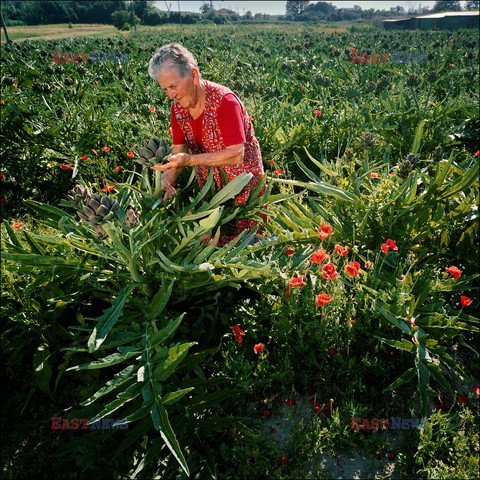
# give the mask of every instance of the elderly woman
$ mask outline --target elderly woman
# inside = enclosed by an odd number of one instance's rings
[[[216,189],[220,190],[224,187],[220,169],[224,170],[229,181],[243,172],[253,173],[252,179],[235,198],[235,204],[245,203],[251,191],[258,183],[264,173],[260,147],[255,135],[251,120],[241,100],[227,87],[202,79],[198,65],[191,52],[179,44],[173,43],[157,49],[150,61],[148,70],[150,77],[156,81],[172,101],[171,112],[171,122],[173,151],[166,165],[155,165],[152,169],[165,171],[162,177],[162,188],[165,192],[164,201],[175,196],[175,181],[185,167],[193,166],[201,189],[208,179],[209,167],[213,167]],[[233,221],[228,230],[221,232],[236,236],[246,229],[250,230],[259,222],[246,218]],[[265,184],[258,196],[262,196],[266,189]],[[266,222],[268,217],[262,214],[261,218]],[[260,227],[259,232],[265,229]]]

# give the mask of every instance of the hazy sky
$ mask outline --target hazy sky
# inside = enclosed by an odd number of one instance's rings
[[[286,1],[259,1],[213,0],[214,9],[227,8],[237,12],[242,15],[249,10],[254,14],[256,13],[279,14],[285,14],[285,10]],[[364,9],[368,9],[372,8],[382,10],[388,10],[392,7],[399,5],[403,6],[406,11],[411,7],[428,6],[432,8],[436,1],[400,1],[396,0],[388,1],[352,1],[348,0],[342,1],[334,1],[327,1],[339,8],[351,8],[355,5],[359,5]],[[155,3],[158,8],[166,12],[168,3],[172,11],[178,11],[178,6],[179,2],[181,11],[189,11],[199,13],[201,5],[205,3],[209,3],[209,1],[183,0],[180,1],[174,0],[161,1],[157,0]],[[462,5],[466,2],[462,1]]]

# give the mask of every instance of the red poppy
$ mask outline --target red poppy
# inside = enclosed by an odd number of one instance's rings
[[[320,110],[316,109],[315,111],[314,109],[314,113],[317,117],[321,117],[322,116],[322,112]]]
[[[476,385],[473,388],[473,390],[477,397],[480,397],[480,386]]]
[[[16,82],[14,82],[13,85],[15,88],[18,88],[18,83]]]
[[[347,273],[352,276],[357,276],[360,272],[360,265],[358,262],[354,261],[351,262],[347,264],[346,264],[344,268]]]
[[[302,91],[306,90],[305,89],[305,88],[302,84],[300,87],[301,92]]]
[[[5,179],[6,177],[4,173],[0,173],[0,181],[6,180]]]
[[[296,400],[290,397],[287,397],[285,401],[286,405],[290,407],[296,405]]]
[[[190,209],[187,213],[187,216],[192,214],[192,212]]]
[[[232,331],[236,334],[240,335],[244,335],[244,332],[239,325],[236,325],[232,327]]]
[[[373,265],[373,262],[369,261],[366,261],[364,264],[364,268],[366,269],[370,269]]]
[[[338,272],[336,270],[336,266],[332,263],[330,262],[323,266],[322,271],[322,276],[324,279],[331,280],[337,277],[338,276]]]
[[[2,197],[0,197],[0,204],[5,204],[6,202],[6,198]]]
[[[286,456],[282,456],[280,460],[281,465],[285,465],[287,462],[288,461]]]
[[[108,184],[104,186],[102,190],[103,192],[108,193],[114,191],[115,188],[114,185]]]
[[[290,290],[286,290],[285,293],[285,294],[287,297],[291,295],[291,294]]]
[[[461,277],[462,273],[462,272],[458,267],[454,266],[451,266],[445,269],[456,279]]]
[[[379,174],[375,172],[371,172],[370,176],[372,180],[373,179],[379,179]]]
[[[465,296],[460,296],[460,300],[462,307],[465,307],[470,305],[473,301],[469,297]]]
[[[387,243],[383,243],[380,248],[383,253],[388,253],[389,249],[389,247],[385,244]]]
[[[454,66],[452,63],[449,63],[448,65],[450,68]]]
[[[85,161],[89,158],[88,156],[84,155],[80,157],[80,160]]]
[[[457,398],[458,403],[465,404],[467,404],[469,401],[468,397],[464,395],[458,395]]]
[[[269,162],[269,163],[273,165],[274,163],[275,165],[275,161],[271,159],[267,161]]]
[[[0,105],[3,105],[5,102],[3,99],[0,99]]]
[[[336,349],[332,348],[330,348],[328,352],[330,356],[331,355],[335,355],[336,353]]]
[[[285,251],[286,255],[292,255],[294,252],[294,250],[292,249],[286,249]]]
[[[302,276],[297,276],[299,277],[294,277],[290,278],[289,282],[289,286],[292,287],[302,286],[307,285],[306,281],[305,283]]]
[[[317,403],[316,401],[316,397],[312,397],[308,402],[309,402],[309,404],[313,405]]]
[[[235,337],[235,342],[239,344],[241,344],[243,342],[243,338],[242,335],[236,334]]]
[[[323,413],[324,413],[326,417],[330,417],[331,415],[331,410],[327,408],[326,408]]]
[[[385,243],[388,247],[390,249],[394,251],[398,251],[398,246],[397,248],[396,242],[391,239],[387,239]]]
[[[151,108],[150,106],[150,112],[155,113],[156,109],[153,105]]]
[[[276,428],[275,430],[272,426],[272,428],[270,428],[270,433],[274,434],[277,433]]]
[[[270,413],[271,414],[269,410],[265,409],[264,408],[263,413],[262,411],[264,417],[270,417]]]
[[[135,156],[134,152],[129,151],[129,152],[126,153],[127,157],[132,158],[136,157]]]
[[[91,150],[94,155],[98,155],[97,151],[93,149]]]
[[[476,151],[475,156],[480,156],[480,149]]]
[[[114,169],[114,170],[116,173],[120,173],[122,171],[123,167],[121,166],[116,166]]]
[[[348,247],[344,247],[339,244],[335,244],[334,248],[335,254],[336,252],[339,256],[343,256],[347,255],[349,250]]]
[[[326,239],[327,238],[331,235],[333,234],[332,228],[330,225],[323,223],[319,229],[318,228],[319,233],[319,237],[322,239]]]
[[[104,152],[108,152],[110,151],[110,147],[106,146],[105,146],[100,149]]]
[[[315,405],[314,408],[315,412],[317,415],[320,414],[321,410],[321,407],[319,405]]]
[[[255,355],[256,353],[257,355],[260,351],[264,350],[264,344],[262,343],[258,343],[253,347]]]
[[[388,457],[390,460],[394,460],[395,458],[395,451],[393,450],[389,450],[388,453]]]
[[[332,407],[332,403],[330,402],[326,402],[325,405],[326,408],[331,409]]]
[[[321,293],[315,297],[317,305],[318,306],[320,307],[331,301],[332,297],[325,293]]]
[[[273,172],[273,173],[277,175],[280,175],[284,172],[280,169],[278,169]]]
[[[321,264],[323,261],[327,256],[327,252],[323,249],[319,249],[319,250],[314,251],[310,258],[310,262],[317,264]]]
[[[168,134],[171,135],[172,135],[173,129],[172,131],[172,127],[170,127],[167,131]]]
[[[22,227],[24,225],[20,222],[14,222],[12,225],[12,226],[14,229],[18,229]]]
[[[59,165],[60,169],[65,170],[63,171],[73,170],[73,168],[71,164],[67,163],[65,164],[61,164]]]

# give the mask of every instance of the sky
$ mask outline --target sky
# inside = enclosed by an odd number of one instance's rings
[[[251,11],[252,14],[259,13],[264,13],[274,15],[285,14],[286,1],[258,1],[213,0],[214,9],[227,8],[236,12],[242,15],[247,11]],[[399,5],[403,6],[406,11],[413,7],[418,8],[419,6],[432,8],[436,1],[404,1],[400,0],[386,1],[356,1],[352,0],[336,1],[327,1],[327,2],[332,4],[339,8],[351,8],[355,5],[361,6],[363,10],[372,8],[380,10],[388,10],[392,7]],[[157,0],[155,3],[160,10],[167,11],[167,3],[173,11],[178,11],[179,2],[181,11],[187,11],[200,13],[200,7],[205,3],[210,2],[191,0],[179,0],[173,0],[161,1]],[[466,2],[462,1],[462,5]]]

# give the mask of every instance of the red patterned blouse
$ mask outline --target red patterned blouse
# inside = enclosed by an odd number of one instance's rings
[[[224,170],[229,181],[243,172],[249,172],[253,174],[252,179],[235,198],[235,204],[242,204],[246,202],[251,190],[255,188],[264,173],[260,147],[254,133],[253,125],[247,112],[239,98],[228,88],[213,82],[205,81],[206,97],[204,110],[201,116],[195,120],[191,117],[188,108],[184,108],[176,101],[172,102],[172,110],[171,119],[174,144],[181,144],[185,143],[193,154],[221,151],[230,145],[244,143],[244,158],[242,163],[238,165],[215,167],[210,167],[205,165],[195,166],[196,177],[200,187],[204,186],[208,177],[209,168],[213,168],[214,179],[217,191],[224,187],[220,169]],[[233,235],[238,235],[245,229],[251,230],[259,222],[249,219],[243,218],[232,221]],[[233,132],[232,125],[239,124],[235,110],[235,104],[231,103],[232,98],[237,99],[241,114],[240,133]],[[224,129],[223,119],[231,120],[230,129]],[[262,196],[266,189],[265,184],[258,196]],[[267,223],[267,215],[261,214],[262,219]],[[264,233],[264,228],[260,227],[257,233]]]

